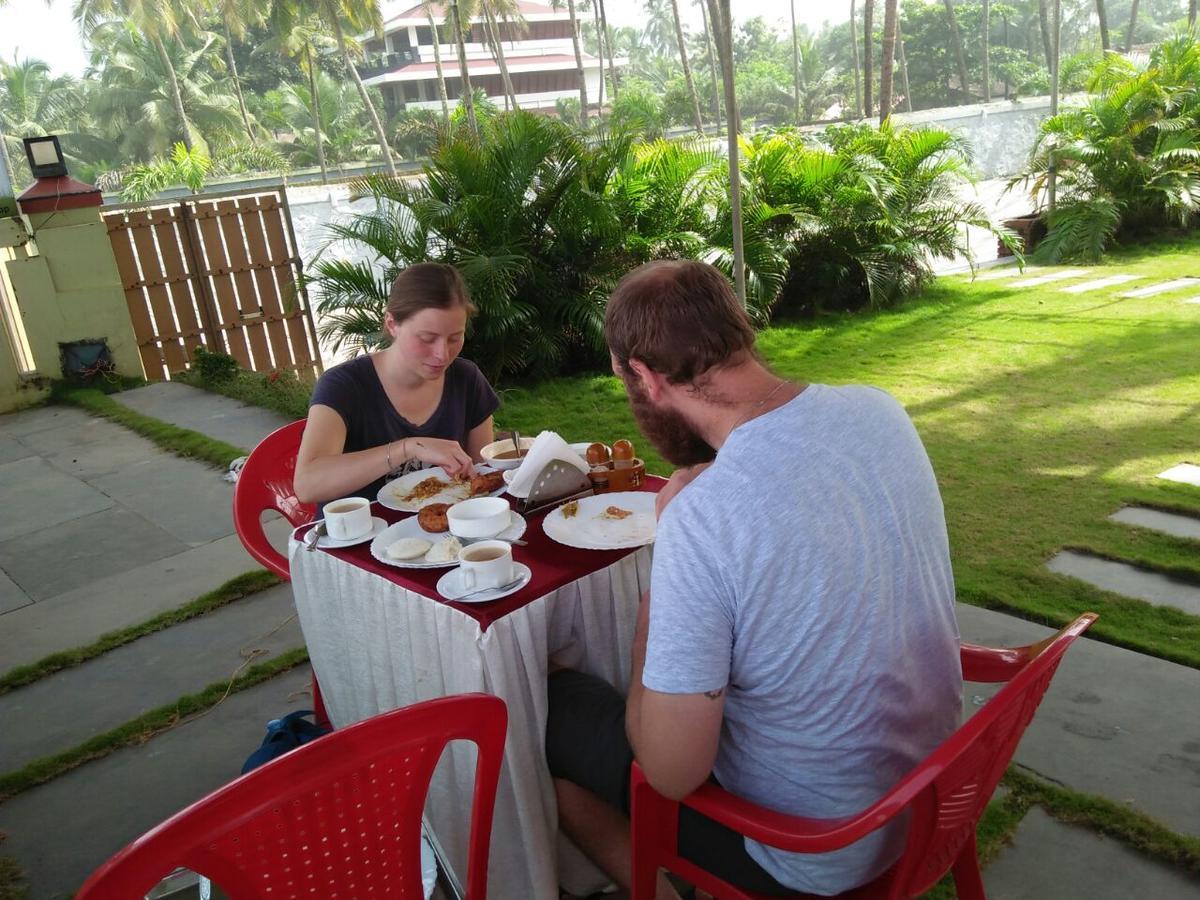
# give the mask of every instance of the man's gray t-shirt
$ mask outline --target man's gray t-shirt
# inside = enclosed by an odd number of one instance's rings
[[[942,503],[928,457],[905,410],[889,394],[871,387],[813,385],[787,404],[735,428],[712,465],[674,498],[659,523],[652,572],[649,640],[642,684],[663,693],[696,693],[726,688],[724,717],[714,776],[730,792],[778,811],[816,818],[842,817],[871,805],[953,731],[959,722],[962,685],[953,583]],[[855,887],[885,870],[903,849],[903,823],[831,854],[793,855],[746,840],[748,853],[782,883],[808,893],[831,894]]]

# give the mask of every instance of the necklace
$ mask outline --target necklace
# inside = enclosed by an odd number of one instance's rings
[[[735,430],[751,418],[774,396],[786,385],[791,383],[785,379],[782,380],[740,419],[729,429],[726,438]]]

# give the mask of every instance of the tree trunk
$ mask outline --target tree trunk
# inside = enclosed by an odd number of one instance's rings
[[[866,0],[864,7],[864,20],[863,73],[864,77],[863,94],[864,101],[863,114],[868,118],[873,115],[874,105],[873,91],[874,87],[873,58],[873,17],[875,0]]]
[[[1189,0],[1189,6],[1188,21],[1189,27],[1194,26],[1197,20],[1197,14],[1198,0]]]
[[[397,174],[384,129],[374,105],[369,96],[351,56],[340,21],[335,10],[329,9],[329,16],[334,27],[335,36],[347,67],[374,128],[387,171],[394,178]]]
[[[798,39],[795,16],[795,0],[791,0],[790,7],[791,15],[793,62],[794,100],[794,119],[798,124],[801,120],[800,75],[800,69]]]
[[[1043,44],[1047,70],[1051,70],[1054,64],[1051,34],[1046,4],[1047,0],[1038,0],[1039,23]]]
[[[607,24],[606,10],[604,0],[598,0],[600,13],[601,24],[605,37],[605,44],[607,51],[612,92],[612,96],[615,102],[618,96],[618,80],[617,73],[615,69],[612,35]]]
[[[1106,9],[1104,0],[1096,0],[1096,8],[1101,38],[1102,50],[1106,52],[1110,50],[1110,37],[1109,33]],[[1194,6],[1195,0],[1192,0]]]
[[[1054,8],[1052,40],[1053,63],[1051,69],[1051,94],[1050,113],[1051,117],[1058,115],[1059,84],[1059,61],[1061,46],[1061,0],[1054,0]],[[1055,152],[1051,150],[1048,163],[1048,176],[1047,187],[1049,208],[1052,213],[1056,206],[1057,160]]]
[[[860,62],[858,46],[857,31],[856,0],[851,0],[850,32],[852,41],[853,61],[855,92],[855,100],[854,117],[858,119],[863,117],[862,108],[862,96]]]
[[[502,80],[506,96],[506,106],[511,102],[512,110],[517,110],[517,103],[514,90],[509,75],[506,60],[499,33],[498,26],[489,6],[486,3],[482,5],[495,56],[501,71]]]
[[[455,34],[460,72],[460,100],[464,103],[469,127],[478,136],[479,132],[478,123],[473,101],[473,92],[470,82],[465,52],[465,45],[462,24],[459,7],[457,0],[450,0],[450,8],[453,13],[453,26]]]
[[[739,151],[738,141],[739,131],[732,51],[730,0],[706,0],[721,62],[728,122],[728,143],[729,193],[731,206],[734,280],[738,298],[744,308],[746,304],[746,292],[740,182]]]
[[[449,127],[450,115],[444,72],[440,51],[440,35],[431,11],[427,6],[426,12],[433,37],[433,46],[437,76],[439,95],[445,124]]]
[[[189,124],[183,104],[176,72],[166,48],[161,39],[156,35],[153,40],[168,77],[168,85],[171,95],[172,103],[180,126],[183,143],[190,154],[193,147]]]
[[[678,8],[678,0],[671,0],[675,29],[680,56],[686,83],[692,103],[694,122],[695,127],[698,134],[703,134],[703,126],[698,97],[694,83],[686,51],[683,31]]]
[[[241,86],[235,59],[232,49],[232,36],[228,23],[224,21],[226,57],[228,63],[242,120],[247,134],[252,145],[257,145],[257,139],[250,122]]]
[[[1133,48],[1134,43],[1135,31],[1139,4],[1139,0],[1133,0],[1130,13],[1130,17],[1125,46],[1126,53]]]
[[[314,121],[314,128],[318,161],[321,173],[322,184],[328,184],[328,175],[326,159],[323,145],[324,137],[319,94],[315,74],[315,66],[311,52],[311,48],[306,46],[305,51],[305,58],[310,90],[310,99]]]
[[[944,4],[950,29],[951,41],[954,52],[956,65],[960,83],[960,88],[964,99],[970,99],[969,81],[961,37],[952,0],[944,0]]]
[[[706,0],[700,4],[705,32],[705,37],[709,55],[710,69],[714,99],[714,120],[719,135],[722,120],[721,97],[721,92],[718,86],[717,73],[717,68],[719,64],[708,14]]]
[[[592,0],[594,23],[596,30],[598,55],[600,62],[600,75],[598,93],[598,110],[603,110],[604,106],[605,84],[605,48],[604,37],[601,27],[598,0]]]
[[[982,61],[983,83],[983,101],[988,103],[991,99],[990,47],[990,0],[982,0]]]
[[[880,73],[879,108],[879,119],[881,127],[891,115],[893,87],[894,61],[898,19],[898,0],[886,0]]]
[[[588,116],[588,102],[586,80],[582,56],[579,27],[575,9],[575,0],[567,0],[572,32],[572,37],[577,67],[577,74],[581,108],[580,113],[580,121],[582,126],[586,127]]]
[[[904,93],[905,111],[911,113],[913,109],[912,105],[905,48],[905,44],[900,29],[900,25],[898,21],[897,26],[897,40],[899,48],[900,67],[902,82]]]

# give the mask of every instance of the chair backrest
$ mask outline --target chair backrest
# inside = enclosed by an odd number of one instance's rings
[[[978,821],[1011,760],[1019,742],[1036,711],[1069,645],[1098,618],[1089,612],[1044,642],[1013,651],[995,651],[989,666],[979,675],[980,648],[963,647],[964,677],[985,680],[1002,680],[997,668],[1004,658],[1017,669],[1002,689],[876,805],[892,807],[893,815],[910,805],[913,811],[905,851],[897,866],[892,896],[913,897],[926,892],[944,876],[968,842],[973,840]]]
[[[241,541],[250,555],[272,572],[285,579],[291,578],[287,559],[272,547],[266,536],[261,519],[262,513],[270,508],[279,511],[294,527],[312,521],[316,515],[316,505],[303,503],[296,497],[293,484],[297,457],[306,420],[299,420],[276,430],[265,438],[249,455],[239,475],[234,492],[233,507],[234,525]]]
[[[478,745],[469,845],[466,889],[469,900],[485,900],[493,809],[507,727],[507,709],[502,699],[482,694],[466,694],[434,700],[386,713],[329,734],[255,770],[188,807],[130,844],[94,872],[76,896],[81,900],[142,897],[163,877],[181,865],[209,878],[231,896],[239,898],[335,897],[422,897],[420,851],[422,812],[432,772],[448,741],[469,739]]]

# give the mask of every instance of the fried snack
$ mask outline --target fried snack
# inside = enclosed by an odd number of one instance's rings
[[[472,497],[489,494],[503,487],[504,483],[502,471],[497,471],[479,474],[470,479],[470,496]]]
[[[386,553],[390,558],[402,560],[410,560],[425,555],[432,546],[431,542],[421,538],[403,538],[394,542],[388,547]]]
[[[565,504],[561,508],[563,518],[570,518],[576,516],[578,512],[579,505],[577,500],[572,500]]]
[[[448,486],[446,482],[435,476],[431,476],[419,482],[406,494],[398,496],[401,502],[411,503],[420,501],[435,496],[445,490]]]
[[[634,512],[615,506],[608,506],[599,518],[604,518],[616,520],[622,520],[631,516]]]
[[[419,526],[427,532],[434,533],[447,532],[449,527],[447,513],[450,504],[444,503],[435,503],[424,506],[420,509],[417,516]]]

